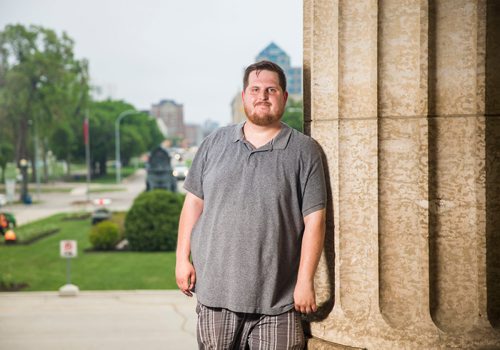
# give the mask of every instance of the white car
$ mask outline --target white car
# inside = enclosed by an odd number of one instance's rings
[[[174,167],[173,174],[174,177],[179,180],[184,180],[188,174],[189,170],[187,166],[183,165],[179,165]]]

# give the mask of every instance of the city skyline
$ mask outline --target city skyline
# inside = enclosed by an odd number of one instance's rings
[[[224,125],[230,122],[231,111],[230,102],[235,93],[241,89],[241,80],[244,67],[252,63],[256,54],[273,41],[290,54],[294,66],[302,66],[302,2],[298,0],[266,2],[258,0],[249,7],[242,1],[241,6],[230,0],[183,2],[149,0],[141,3],[126,1],[109,0],[105,2],[94,0],[85,2],[54,0],[4,0],[1,6],[0,25],[1,30],[8,24],[39,25],[55,30],[60,35],[64,30],[75,42],[75,54],[78,59],[89,59],[92,84],[99,87],[103,93],[97,99],[111,98],[125,100],[141,110],[149,110],[153,104],[163,99],[172,99],[184,105],[186,122],[201,124],[208,119],[214,120]]]

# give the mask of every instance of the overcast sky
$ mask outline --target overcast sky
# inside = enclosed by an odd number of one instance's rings
[[[293,66],[300,66],[302,62],[302,0],[135,0],[0,0],[0,30],[7,24],[40,25],[60,32],[65,31],[75,42],[75,53],[77,58],[89,59],[92,84],[102,88],[103,96],[126,100],[139,109],[149,109],[152,104],[164,99],[172,99],[184,105],[185,122],[201,123],[206,119],[212,119],[224,125],[230,121],[230,101],[241,88],[241,78],[244,67],[254,62],[255,56],[266,46],[273,41],[290,55]]]

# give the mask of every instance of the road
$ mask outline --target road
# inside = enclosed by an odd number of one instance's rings
[[[129,209],[138,195],[145,190],[145,185],[146,171],[143,169],[138,169],[136,173],[123,180],[121,184],[91,184],[89,197],[90,201],[87,201],[87,188],[86,184],[57,183],[51,184],[43,184],[39,199],[33,186],[29,187],[35,203],[30,205],[18,204],[12,204],[2,207],[2,210],[13,213],[15,215],[18,225],[20,225],[59,213],[64,212],[92,212],[96,207],[94,200],[101,198],[107,198],[111,199],[111,203],[105,207],[113,211],[125,211]],[[178,189],[182,192],[183,181],[178,181]],[[44,189],[50,190],[55,192],[44,192]],[[73,187],[68,193],[68,187]]]

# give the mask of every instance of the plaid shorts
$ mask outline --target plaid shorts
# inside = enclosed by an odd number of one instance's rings
[[[305,345],[304,337],[300,315],[293,309],[283,314],[271,316],[258,314],[240,313],[233,312],[226,309],[208,307],[198,303],[196,310],[198,315],[197,330],[197,336],[199,348],[203,350],[240,349],[259,349],[264,350],[273,349],[277,350],[284,349],[303,349]]]

